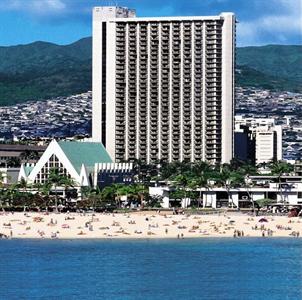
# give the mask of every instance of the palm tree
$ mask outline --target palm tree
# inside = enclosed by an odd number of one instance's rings
[[[66,194],[67,190],[71,187],[74,187],[76,184],[74,180],[72,178],[65,175],[61,175],[61,178],[60,183],[63,187],[64,185],[65,193],[65,200],[66,198]]]
[[[39,155],[38,151],[28,150],[26,150],[22,152],[19,157],[21,161],[29,162],[29,161],[33,160],[37,161],[39,159]]]
[[[288,174],[292,172],[293,172],[294,168],[293,165],[290,164],[283,161],[275,161],[270,164],[270,169],[272,174],[277,176],[278,184],[278,189],[280,192],[281,202],[285,203],[285,199],[283,199],[283,195],[281,183],[281,179],[282,175]]]
[[[4,178],[3,174],[0,170],[0,184],[1,190],[3,193]],[[0,195],[0,205],[2,210],[4,211],[4,208],[2,202],[2,198]]]
[[[133,190],[131,186],[129,185],[120,184],[116,184],[115,187],[116,188],[115,193],[116,200],[119,207],[120,207],[121,202],[121,198],[122,196],[126,196],[128,201],[128,197],[131,197],[133,194]]]
[[[209,188],[208,183],[208,179],[207,174],[202,174],[201,176],[195,177],[194,177],[190,180],[189,181],[188,185],[190,189],[194,190],[199,189],[199,195],[197,203],[198,203],[198,208],[200,207],[200,203],[202,200],[202,188],[206,188],[207,189]]]
[[[49,174],[48,177],[47,182],[53,186],[55,191],[55,208],[57,213],[58,211],[58,193],[57,188],[58,186],[66,184],[67,181],[69,180],[67,176],[59,173],[59,169],[51,169]]]
[[[21,161],[19,157],[11,157],[7,159],[6,162],[7,167],[20,167],[21,163]]]
[[[173,181],[176,183],[176,192],[173,194],[177,195],[177,197],[182,199],[185,198],[186,200],[187,196],[187,190],[189,183],[189,178],[188,173],[181,173],[176,176],[175,176]]]
[[[104,187],[101,191],[100,193],[101,197],[102,200],[110,204],[114,203],[117,204],[117,188],[118,188],[116,184],[112,184],[112,185]]]
[[[198,207],[200,207],[200,202],[202,197],[202,193],[201,189],[204,188],[209,189],[209,181],[213,175],[213,167],[206,162],[201,161],[197,163],[192,166],[192,171],[193,177],[190,183],[189,184],[192,189],[194,189],[199,188],[200,190],[198,202]]]
[[[257,175],[258,173],[257,168],[254,166],[249,164],[245,164],[241,166],[240,166],[239,170],[242,174],[244,176],[244,180],[246,191],[248,195],[249,199],[252,203],[252,208],[255,215],[255,203],[253,198],[253,194],[250,191],[251,183],[250,176],[253,175]]]
[[[84,199],[89,203],[93,210],[94,211],[98,203],[101,203],[103,199],[101,192],[99,188],[100,187],[95,188],[85,187],[86,188],[82,188],[82,199]]]
[[[23,194],[25,198],[26,197],[25,195],[27,192],[28,185],[27,181],[23,178],[18,182],[17,186],[18,188],[23,190]],[[24,212],[26,207],[26,203],[24,200],[24,206],[23,204],[24,210]]]
[[[244,182],[244,178],[240,172],[232,170],[230,165],[226,164],[220,166],[220,170],[214,175],[214,179],[218,182],[222,184],[226,190],[228,196],[228,200],[231,199],[232,204],[232,208],[234,206],[234,202],[230,190],[233,187],[235,187]]]
[[[25,194],[27,191],[28,185],[27,181],[23,178],[21,178],[21,179],[18,183],[18,187],[24,190],[23,191]]]
[[[141,184],[136,184],[132,185],[132,193],[133,197],[139,199],[139,203],[140,201],[142,208],[144,204],[144,200],[146,195],[148,191],[148,189],[145,185]]]

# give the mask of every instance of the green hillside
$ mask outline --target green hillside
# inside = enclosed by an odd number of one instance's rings
[[[65,46],[61,46],[50,43],[42,42],[37,42],[26,45],[13,46],[9,47],[0,47],[0,105],[7,105],[28,100],[44,99],[59,96],[64,96],[74,94],[91,90],[91,38],[86,38]]]
[[[87,37],[69,45],[62,46],[50,43],[42,42],[37,42],[26,45],[22,45],[7,47],[0,47],[0,105],[7,105],[32,100],[45,99],[58,96],[65,96],[91,90],[91,68],[92,50],[91,37]],[[269,45],[260,47],[245,47],[237,49],[236,84],[242,86],[253,86],[263,88],[293,91],[302,91],[302,46],[293,46]]]
[[[247,66],[265,74],[278,77],[283,78],[291,79],[297,81],[302,81],[302,46],[280,45],[266,45],[268,46],[254,47],[246,47],[238,48],[236,58],[237,65],[242,65]]]
[[[236,72],[236,86],[249,87],[253,87],[266,89],[274,91],[285,91],[298,92],[302,92],[302,80],[299,81],[278,76],[265,73],[259,71],[254,68],[249,67],[245,65],[243,66],[237,65]]]

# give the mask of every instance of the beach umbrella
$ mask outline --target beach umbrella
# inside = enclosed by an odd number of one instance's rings
[[[258,221],[262,223],[264,222],[268,222],[269,221],[265,218],[262,218]]]

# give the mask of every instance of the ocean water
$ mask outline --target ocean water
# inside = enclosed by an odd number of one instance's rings
[[[302,239],[283,239],[255,238],[233,239],[226,238],[218,239],[200,239],[165,240],[0,240],[0,299],[129,299],[262,299],[302,299]]]

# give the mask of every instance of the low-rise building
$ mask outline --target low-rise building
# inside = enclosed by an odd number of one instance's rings
[[[5,144],[0,144],[0,166],[5,167],[7,166],[10,160],[15,159],[16,159],[21,162],[25,163],[26,161],[32,163],[36,162],[45,150],[46,146],[29,145],[19,144],[9,144],[3,143]]]
[[[0,184],[6,185],[13,184],[18,182],[18,179],[20,168],[9,168],[3,167],[5,168],[0,168]]]
[[[47,181],[51,170],[57,169],[59,174],[66,176],[74,181],[74,187],[79,190],[82,187],[103,187],[115,183],[130,183],[132,180],[132,163],[114,163],[104,147],[101,143],[89,142],[59,141],[53,140],[49,145],[37,163],[30,165],[22,165],[19,174],[19,180],[24,179],[31,184],[45,184]]]
[[[244,187],[230,187],[229,190],[221,186],[213,184],[211,187],[196,189],[196,196],[201,196],[200,203],[200,207],[207,208],[247,208],[252,207],[252,203],[258,200],[266,199],[270,199],[272,204],[281,205],[289,205],[302,207],[302,176],[282,176],[280,184],[277,176],[258,175],[249,177],[249,183]],[[192,199],[185,198],[183,199],[173,199],[173,195],[172,192],[176,189],[170,186],[160,186],[158,187],[150,187],[149,192],[151,196],[159,196],[162,200],[162,206],[165,208],[169,208],[175,206],[175,201],[178,200],[178,206],[185,208],[189,206]]]

